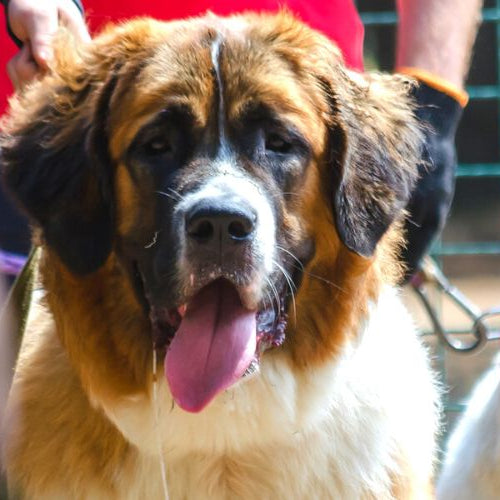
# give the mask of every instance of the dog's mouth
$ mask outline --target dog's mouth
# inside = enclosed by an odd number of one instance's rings
[[[218,394],[231,386],[241,379],[258,371],[260,355],[269,348],[279,346],[283,343],[286,324],[285,301],[284,293],[277,293],[275,299],[253,309],[245,307],[241,290],[227,279],[219,278],[209,283],[198,291],[181,306],[171,309],[151,307],[150,312],[156,343],[166,348],[165,365],[165,374],[172,394],[177,404],[186,411],[199,412],[209,404]]]

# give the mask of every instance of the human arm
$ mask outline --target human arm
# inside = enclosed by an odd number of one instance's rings
[[[90,38],[82,14],[83,10],[79,0],[0,0],[4,4],[9,33],[20,48],[19,52],[10,60],[7,66],[7,70],[15,88],[21,87],[41,72],[47,70],[51,55],[51,39],[60,24],[66,25],[79,40],[87,42]]]
[[[469,69],[472,48],[480,21],[480,11],[483,0],[397,0],[399,18],[396,60],[396,68],[419,68],[445,80],[463,90],[464,81]]]
[[[419,265],[420,260],[428,251],[432,242],[444,226],[453,195],[456,160],[454,140],[463,109],[467,102],[467,95],[464,90],[464,83],[469,67],[472,49],[479,23],[482,0],[398,0],[399,21],[396,60],[396,70],[416,77],[421,83],[416,92],[417,114],[425,126],[426,141],[423,161],[420,167],[420,178],[408,206],[409,217],[406,224],[407,244],[402,256],[407,268],[405,280],[409,280]]]

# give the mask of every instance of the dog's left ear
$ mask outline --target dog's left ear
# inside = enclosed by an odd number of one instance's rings
[[[417,166],[421,158],[422,134],[414,115],[411,94],[414,85],[404,77],[376,74],[367,76],[353,73],[338,65],[330,79],[321,79],[323,89],[327,94],[330,110],[330,141],[328,161],[334,176],[333,208],[337,229],[342,242],[355,253],[368,257],[374,253],[377,243],[394,220],[401,216],[417,178]]]

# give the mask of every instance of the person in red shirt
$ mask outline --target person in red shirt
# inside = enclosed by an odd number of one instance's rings
[[[402,256],[408,270],[405,279],[410,279],[433,240],[444,225],[453,193],[456,162],[454,137],[467,97],[463,87],[470,59],[470,53],[477,29],[482,0],[397,0],[399,16],[398,40],[396,70],[416,77],[421,83],[416,92],[417,114],[422,121],[430,125],[426,130],[427,139],[421,170],[421,177],[408,206],[410,217],[406,225],[408,244]],[[199,15],[209,10],[222,16],[247,10],[276,11],[284,5],[298,17],[336,42],[343,54],[346,65],[355,70],[362,70],[363,27],[352,0],[185,0],[181,2],[158,2],[154,0],[111,0],[105,1],[87,0],[85,4],[87,21],[91,31],[97,30],[108,22],[144,15],[166,20]],[[7,66],[10,79],[16,87],[20,87],[39,73],[47,70],[51,54],[50,39],[60,23],[65,23],[77,37],[85,41],[90,38],[83,16],[83,8],[79,0],[0,0],[5,6],[10,36],[17,43],[1,53],[0,64],[10,59]],[[16,219],[12,222],[8,217],[18,217],[1,209],[4,196],[0,194],[0,251],[9,239],[8,231],[19,232],[24,226]],[[0,81],[0,100],[12,91],[5,76]],[[9,45],[5,34],[0,33],[0,43],[2,47]],[[0,113],[4,104],[0,101]]]
[[[284,6],[309,25],[325,34],[337,43],[343,53],[346,64],[353,69],[363,70],[363,41],[364,29],[352,0],[185,0],[181,2],[148,0],[109,0],[105,1],[85,0],[85,19],[91,32],[96,32],[107,23],[138,16],[150,16],[158,19],[169,20],[197,16],[209,11],[219,15],[228,15],[249,10],[274,12]],[[79,38],[85,41],[89,39],[83,16],[83,6],[79,0],[1,0],[8,15],[9,34],[20,50],[9,66],[9,77],[16,85],[30,79],[41,69],[47,69],[47,60],[50,56],[50,37],[58,27],[59,22],[65,23]],[[5,63],[15,55],[16,49],[5,33],[1,33],[1,45],[10,48],[1,55],[0,64]],[[0,85],[0,97],[4,99],[12,89],[5,75],[1,75]]]

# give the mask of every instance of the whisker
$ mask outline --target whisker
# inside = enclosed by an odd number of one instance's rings
[[[278,293],[277,290],[274,285],[270,280],[270,279],[266,277],[265,279],[270,289],[273,293],[276,302],[276,306],[279,308],[280,307],[280,298]],[[279,309],[278,310],[277,312],[275,308],[274,309],[274,305],[272,302],[274,312],[278,315],[279,315]]]
[[[174,189],[170,187],[166,188],[172,193],[177,196],[179,200],[184,200],[184,196],[182,196],[179,192]]]
[[[166,197],[171,199],[175,201],[179,201],[180,199],[181,198],[177,198],[163,191],[155,191],[155,193]]]
[[[290,251],[279,245],[276,245],[276,248],[279,250],[284,252],[290,256],[299,264],[300,268],[300,269],[304,269],[304,267],[301,261]]]
[[[323,277],[317,275],[308,271],[303,268],[302,269],[303,273],[308,276],[312,278],[316,279],[335,288],[341,292],[345,294],[345,290],[343,288],[329,280]]]
[[[290,275],[286,269],[281,265],[277,262],[273,260],[274,265],[281,271],[288,283],[290,287],[291,291],[297,291],[297,288]]]
[[[150,243],[147,244],[143,247],[146,249],[148,249],[154,246],[157,242],[158,236],[160,231],[155,231],[152,239]]]
[[[274,309],[274,306],[272,298],[270,293],[268,289],[266,287],[265,292],[267,301],[266,299],[266,301],[271,309]]]
[[[271,196],[274,198],[280,198],[283,196],[293,196],[300,197],[301,195],[300,193],[292,192],[280,192],[279,194],[275,194],[271,193]]]
[[[327,279],[305,270],[303,263],[291,252],[280,245],[276,245],[277,249],[289,255],[297,262],[298,266],[296,264],[292,264],[294,268],[301,270],[305,274],[311,277],[319,280],[334,287],[340,291],[345,292],[341,287],[332,282]]]
[[[284,277],[290,290],[292,300],[292,304],[294,313],[294,318],[296,324],[297,321],[296,306],[295,295],[296,287],[288,272],[277,262],[273,260],[274,265],[280,270]]]
[[[168,187],[167,190],[171,192],[173,194],[170,194],[164,191],[155,191],[155,193],[156,193],[169,198],[175,201],[182,201],[184,198],[180,193],[172,188]]]

